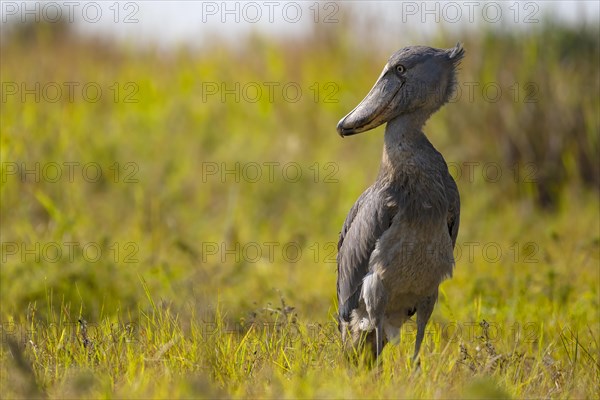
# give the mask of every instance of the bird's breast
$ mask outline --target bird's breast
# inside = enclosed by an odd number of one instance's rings
[[[448,204],[443,186],[432,177],[426,182],[408,182],[393,195],[397,203],[397,211],[390,226],[378,240],[369,262],[370,270],[378,272],[383,279],[385,287],[392,293],[430,293],[445,278],[451,276],[454,263],[452,244],[447,225]]]
[[[391,293],[417,293],[428,294],[433,290],[446,278],[452,275],[454,261],[451,241],[445,221],[419,223],[413,220],[405,221],[400,218],[395,220],[388,230],[381,236],[370,258],[370,270],[378,272],[383,279],[385,287]]]

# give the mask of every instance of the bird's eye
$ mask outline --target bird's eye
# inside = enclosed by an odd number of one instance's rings
[[[404,73],[406,69],[403,65],[399,64],[401,65],[397,65],[396,68],[397,72],[402,74],[403,73]]]

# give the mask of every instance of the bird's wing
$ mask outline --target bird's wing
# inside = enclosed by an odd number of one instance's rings
[[[337,285],[339,320],[349,321],[352,310],[358,307],[360,291],[363,279],[367,274],[369,269],[369,260],[379,238],[391,225],[393,218],[397,211],[397,207],[391,202],[387,201],[383,193],[372,186],[362,194],[351,209],[343,225],[338,244],[338,270]]]
[[[458,189],[456,184],[453,178],[447,173],[446,184],[446,190],[448,202],[449,203],[447,221],[449,232],[452,241],[453,249],[456,243],[459,228],[460,218],[460,199]]]

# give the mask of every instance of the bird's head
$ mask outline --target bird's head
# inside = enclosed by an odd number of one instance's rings
[[[340,121],[337,126],[337,130],[342,137],[370,130],[401,115],[418,112],[424,113],[428,116],[435,112],[451,98],[456,85],[456,69],[464,54],[462,44],[458,43],[455,47],[448,49],[439,49],[422,46],[414,46],[406,47],[393,54],[389,59],[376,83],[361,103]]]

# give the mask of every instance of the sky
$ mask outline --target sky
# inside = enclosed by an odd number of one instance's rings
[[[217,35],[234,42],[252,32],[259,32],[270,37],[282,37],[302,35],[318,24],[326,24],[334,27],[338,24],[344,24],[345,29],[376,29],[381,37],[400,38],[404,37],[419,38],[434,34],[442,25],[447,31],[460,30],[475,31],[485,27],[519,29],[532,29],[551,17],[572,24],[591,23],[598,24],[600,20],[600,1],[357,1],[332,2],[326,1],[120,1],[73,1],[67,0],[37,2],[1,1],[0,13],[3,27],[8,20],[25,22],[38,21],[55,22],[60,16],[73,24],[77,31],[86,34],[112,37],[134,44],[157,44],[162,47],[172,47],[177,44],[202,45]]]

